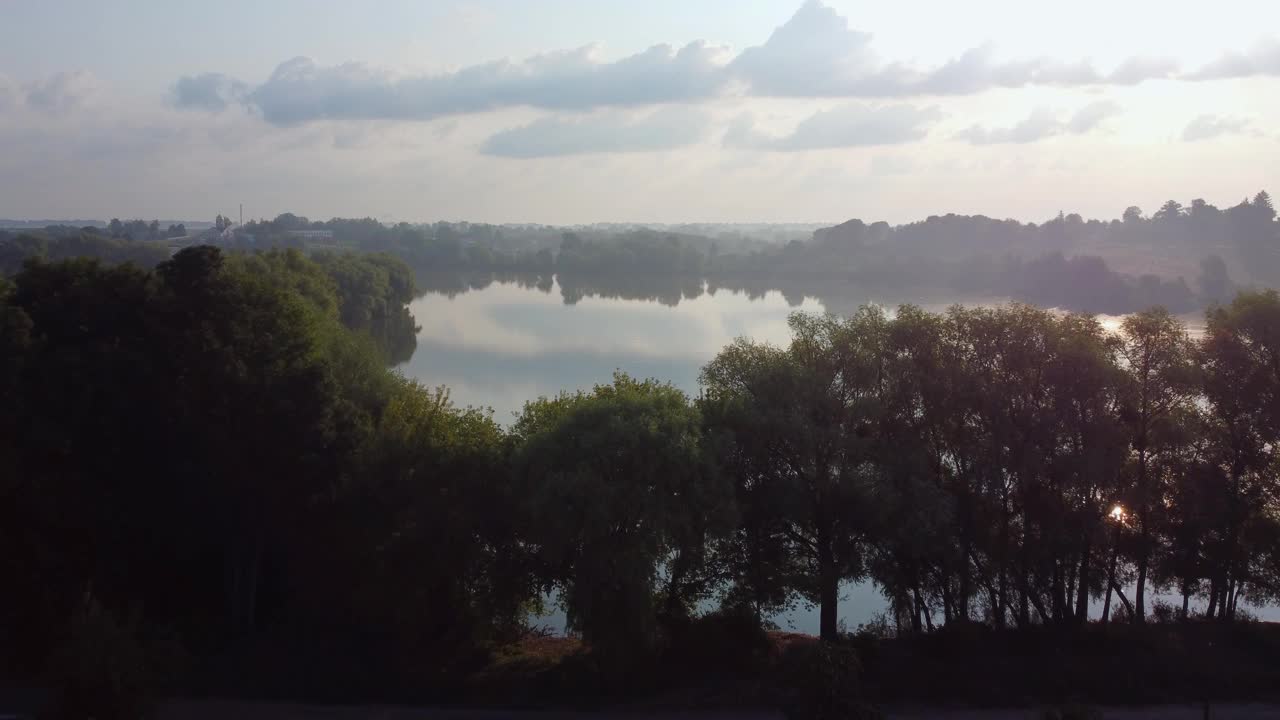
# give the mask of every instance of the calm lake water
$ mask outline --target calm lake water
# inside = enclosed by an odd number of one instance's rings
[[[846,314],[869,302],[894,307],[907,301],[938,312],[953,304],[996,304],[1003,299],[978,297],[901,297],[890,291],[860,293],[851,287],[817,296],[775,291],[746,292],[709,288],[703,285],[595,290],[563,286],[549,278],[525,278],[518,282],[461,282],[454,278],[447,282],[426,281],[423,285],[434,289],[410,304],[420,330],[413,358],[398,369],[430,386],[447,385],[456,404],[492,408],[496,420],[507,426],[526,400],[610,382],[615,370],[668,381],[695,396],[699,371],[724,346],[740,335],[784,345],[789,339],[787,316],[797,310]],[[878,588],[865,583],[847,585],[842,596],[840,619],[852,630],[886,609]],[[818,610],[802,607],[775,620],[782,629],[817,634]],[[563,616],[554,613],[541,621],[553,627],[563,627]],[[1202,318],[1195,314],[1184,317],[1194,332],[1202,327]],[[1268,619],[1280,620],[1280,611],[1270,608],[1258,613]],[[1119,318],[1102,318],[1107,325],[1118,325]]]

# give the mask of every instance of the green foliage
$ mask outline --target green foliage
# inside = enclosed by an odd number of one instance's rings
[[[351,601],[350,578],[321,583],[312,555],[334,537],[321,520],[343,513],[354,519],[358,506],[344,505],[397,385],[369,340],[342,327],[334,283],[324,271],[301,255],[282,253],[228,259],[213,247],[187,249],[149,273],[131,265],[105,266],[91,260],[28,263],[0,300],[0,392],[6,411],[0,414],[4,541],[0,546],[0,569],[32,591],[0,599],[0,613],[11,648],[38,668],[47,654],[51,634],[87,586],[107,613],[145,614],[147,623],[172,625],[205,653],[258,630],[320,617],[336,618]],[[363,516],[360,521],[389,529],[385,517]],[[501,454],[489,464],[499,476],[505,466]],[[463,435],[481,437],[475,423]]]
[[[394,365],[407,361],[416,347],[416,326],[407,307],[417,293],[412,273],[403,262],[387,255],[366,255],[321,253],[312,258],[317,266],[334,281],[339,302],[338,312],[344,326],[359,333],[367,334],[382,351],[389,364]]]
[[[708,392],[704,406],[711,435],[720,439],[727,469],[737,481],[737,498],[745,521],[732,542],[737,550],[726,552],[738,599],[761,608],[781,602],[787,592],[796,592],[822,607],[822,637],[831,639],[836,631],[835,610],[839,581],[863,574],[864,532],[867,527],[865,504],[873,480],[873,427],[881,410],[878,395],[880,354],[887,322],[882,312],[867,308],[848,320],[794,313],[789,320],[795,338],[786,350],[738,339],[703,369],[702,381]],[[734,554],[747,562],[734,562]]]
[[[362,460],[362,474],[374,481],[356,491],[381,507],[392,523],[377,529],[377,556],[368,559],[383,577],[373,587],[396,587],[395,594],[380,599],[395,609],[379,606],[378,612],[394,612],[396,628],[422,628],[422,642],[480,644],[511,637],[522,628],[525,603],[534,593],[528,562],[517,536],[519,502],[506,482],[507,440],[488,412],[454,408],[443,390],[429,391],[414,383],[402,382],[386,409]]]
[[[591,392],[529,402],[512,429],[517,477],[529,502],[532,521],[528,531],[549,584],[560,589],[570,623],[606,664],[619,665],[657,649],[659,641],[658,614],[687,613],[702,592],[693,571],[706,540],[718,527],[727,502],[718,477],[702,444],[699,415],[682,392],[665,383],[635,380],[619,373],[610,385],[598,386]]]

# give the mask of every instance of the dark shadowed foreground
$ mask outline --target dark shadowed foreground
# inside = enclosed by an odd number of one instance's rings
[[[219,720],[232,717],[244,720],[500,720],[507,717],[522,720],[695,720],[781,720],[781,713],[763,711],[709,712],[636,711],[574,712],[468,710],[371,706],[335,708],[282,704],[260,704],[221,702],[176,702],[164,707],[159,720]],[[905,708],[889,708],[886,713],[887,720],[924,720],[931,717],[949,720],[1042,720],[1044,709],[969,710],[944,708]],[[1146,707],[1099,709],[1099,720],[1201,720],[1204,716],[1204,705],[1161,705]],[[1268,720],[1280,716],[1280,704],[1224,704],[1210,706],[1210,717],[1216,720]]]

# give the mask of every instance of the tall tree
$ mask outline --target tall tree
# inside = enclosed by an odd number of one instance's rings
[[[1164,507],[1164,489],[1151,472],[1151,458],[1169,450],[1171,419],[1192,404],[1196,393],[1194,349],[1184,326],[1165,310],[1158,308],[1127,317],[1121,327],[1120,357],[1128,378],[1126,385],[1125,413],[1131,436],[1134,480],[1132,503],[1139,539],[1136,558],[1135,619],[1139,624],[1145,621],[1145,600],[1154,529],[1159,522],[1152,515]]]
[[[875,473],[874,428],[880,412],[884,340],[888,321],[882,312],[868,306],[847,320],[797,313],[788,319],[794,338],[785,350],[740,339],[725,349],[703,369],[701,380],[707,394],[718,402],[722,415],[713,419],[713,427],[727,433],[739,458],[737,484],[743,489],[763,488],[775,511],[773,522],[805,569],[791,588],[820,607],[820,635],[832,640],[838,632],[837,608],[841,581],[861,577],[865,571],[865,498],[869,496]]]
[[[1276,474],[1277,446],[1280,442],[1280,295],[1275,291],[1241,293],[1230,305],[1209,311],[1203,344],[1205,374],[1204,389],[1209,411],[1212,445],[1208,463],[1222,499],[1215,525],[1217,539],[1212,550],[1213,570],[1210,580],[1208,615],[1231,619],[1248,584],[1272,585],[1270,593],[1280,590],[1256,568],[1259,557],[1273,555],[1272,550],[1251,545],[1250,539],[1275,539],[1275,534],[1266,529],[1273,522],[1266,500],[1279,491]]]
[[[560,591],[570,624],[605,662],[618,668],[656,648],[661,640],[660,620],[688,612],[708,588],[699,582],[702,550],[731,503],[703,446],[700,415],[680,390],[658,381],[638,381],[619,373],[611,384],[598,386],[590,393],[565,394],[528,403],[512,428],[515,472],[537,521],[529,527],[528,540],[534,545],[547,584]]]

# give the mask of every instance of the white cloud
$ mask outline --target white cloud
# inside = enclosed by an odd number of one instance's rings
[[[699,40],[678,49],[663,44],[615,61],[602,60],[595,46],[538,55],[519,62],[500,60],[438,74],[400,74],[358,62],[326,66],[303,56],[281,63],[265,82],[253,88],[217,72],[179,78],[172,91],[179,106],[218,112],[234,101],[245,101],[274,125],[292,125],[327,119],[360,119],[428,120],[445,115],[468,114],[515,107],[578,111],[706,101],[738,90],[751,97],[808,98],[887,98],[969,95],[997,88],[1133,85],[1152,79],[1176,77],[1177,63],[1163,58],[1131,57],[1105,75],[1088,62],[1042,57],[1001,61],[991,44],[981,44],[934,68],[881,59],[872,48],[872,35],[850,27],[847,19],[818,0],[809,0],[759,46],[748,47],[727,63],[722,50]],[[1280,45],[1262,45],[1249,55],[1230,56],[1203,72],[1236,74],[1280,68]]]
[[[1175,76],[1179,68],[1178,63],[1170,58],[1131,57],[1126,60],[1111,73],[1107,77],[1108,83],[1116,85],[1135,85],[1147,80],[1158,79],[1167,79]]]
[[[218,73],[204,73],[199,75],[182,77],[175,84],[172,90],[172,101],[179,108],[199,109],[218,113],[233,103],[243,102],[248,89],[245,84],[226,75]]]
[[[748,82],[752,94],[768,96],[795,96],[804,97],[894,94],[892,89],[905,81],[909,71],[883,67],[871,49],[872,35],[848,28],[848,21],[832,9],[815,0],[808,0],[788,21],[773,32],[764,44],[743,50],[730,66],[731,72]]]
[[[668,108],[640,117],[614,112],[579,118],[546,117],[520,127],[500,132],[488,138],[481,146],[481,152],[490,155],[514,158],[534,158],[595,153],[662,151],[691,145],[705,136],[709,123],[707,115],[700,111],[683,108]]]
[[[1193,142],[1213,139],[1223,136],[1251,133],[1250,121],[1244,118],[1218,116],[1205,114],[1194,118],[1186,127],[1183,132],[1182,139],[1187,142]]]
[[[1230,51],[1189,75],[1189,79],[1206,80],[1249,77],[1261,75],[1280,76],[1280,38],[1270,37],[1260,40],[1244,52]]]
[[[81,71],[56,73],[42,80],[30,83],[21,88],[18,96],[28,107],[50,113],[64,113],[84,104],[98,92],[98,83],[91,74]]]
[[[1121,112],[1121,108],[1114,102],[1102,100],[1090,104],[1080,109],[1064,122],[1058,112],[1045,108],[1038,108],[1032,111],[1029,116],[1013,126],[1005,128],[989,128],[975,124],[957,134],[955,138],[976,145],[1015,144],[1030,143],[1065,134],[1084,134],[1099,128],[1105,121]]]
[[[758,130],[753,119],[748,115],[741,116],[732,124],[725,136],[724,143],[727,147],[758,150],[793,151],[899,144],[922,140],[943,113],[936,107],[919,107],[909,104],[875,105],[850,104],[817,113],[800,122],[790,134],[778,137],[768,135]]]
[[[538,55],[519,63],[503,60],[436,75],[402,75],[354,62],[333,66],[321,65],[309,58],[299,57],[280,64],[266,82],[243,94],[268,122],[279,125],[292,125],[323,119],[374,119],[427,120],[446,115],[473,113],[520,106],[560,110],[584,110],[602,107],[628,107],[677,102],[695,102],[717,95],[727,80],[717,49],[702,43],[692,43],[678,50],[662,44],[614,62],[601,62],[594,47]],[[239,87],[222,76],[208,74],[180,79],[174,93],[181,95],[182,88],[196,88],[186,106],[217,109],[226,95],[222,89]]]
[[[1097,128],[1107,120],[1121,113],[1122,109],[1120,105],[1112,101],[1106,100],[1100,100],[1085,106],[1072,115],[1066,125],[1068,131],[1075,134],[1082,134],[1090,132]]]
[[[1036,108],[1029,116],[1012,127],[1004,128],[988,128],[978,125],[974,125],[958,133],[956,137],[976,145],[1009,144],[1031,143],[1061,133],[1062,125],[1056,113],[1045,108]]]

